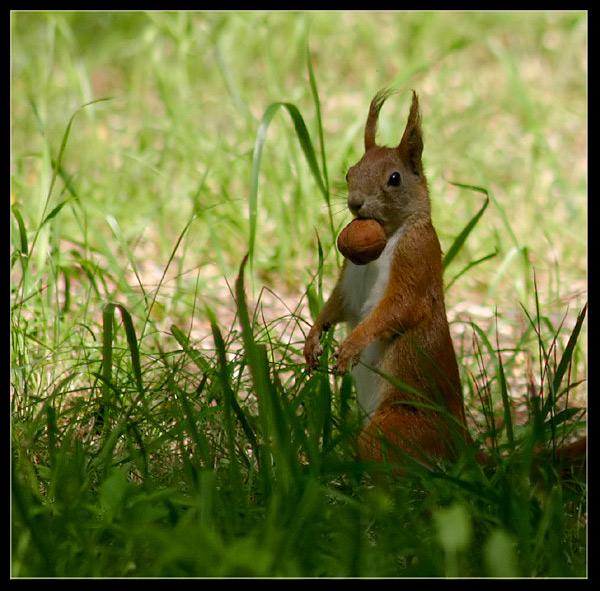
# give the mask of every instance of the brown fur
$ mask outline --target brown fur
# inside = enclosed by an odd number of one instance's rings
[[[448,416],[453,417],[462,434],[465,419],[459,374],[445,313],[440,244],[431,222],[429,196],[421,162],[423,144],[418,99],[414,93],[409,117],[400,144],[395,148],[380,147],[375,142],[377,119],[381,106],[390,93],[384,90],[372,100],[365,130],[365,156],[348,172],[349,208],[358,217],[373,218],[381,222],[389,238],[398,230],[403,231],[392,258],[388,283],[378,304],[355,327],[339,348],[335,369],[341,375],[357,363],[363,350],[374,341],[383,342],[383,352],[377,366],[379,371],[408,386],[402,389],[384,379],[379,380],[380,402],[378,410],[359,438],[357,445],[362,459],[380,461],[382,457],[381,439],[418,458],[433,460],[451,455],[453,448]],[[349,320],[341,279],[316,321],[306,340],[305,354],[309,368],[314,368],[321,352],[319,339],[322,332],[337,323]],[[402,175],[402,186],[397,190],[385,184],[393,171]],[[447,413],[426,408],[437,405]]]

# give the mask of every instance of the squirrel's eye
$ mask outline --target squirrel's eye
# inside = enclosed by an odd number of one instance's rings
[[[400,173],[396,172],[392,173],[388,180],[388,184],[391,186],[399,186],[401,181],[401,177]]]

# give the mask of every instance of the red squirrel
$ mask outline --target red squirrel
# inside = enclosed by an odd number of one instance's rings
[[[342,342],[336,355],[335,372],[341,374],[352,368],[360,407],[365,416],[365,426],[358,439],[359,454],[362,459],[380,461],[382,456],[381,436],[394,448],[399,449],[422,461],[430,462],[453,455],[457,432],[468,442],[459,372],[446,316],[442,272],[442,256],[439,241],[431,221],[429,192],[422,164],[423,141],[418,96],[413,92],[409,117],[400,143],[393,148],[379,146],[375,140],[379,112],[390,91],[382,90],[371,102],[364,135],[365,155],[347,173],[349,209],[355,218],[377,220],[387,235],[387,243],[379,258],[362,266],[345,259],[339,280],[306,338],[304,353],[308,370],[316,369],[321,351],[320,338],[323,331],[340,322],[347,322],[351,330],[349,336]],[[380,374],[389,376],[397,383],[393,383]]]
[[[364,136],[365,155],[347,172],[348,206],[355,219],[377,221],[382,227],[387,241],[379,257],[365,264],[356,264],[345,258],[339,279],[306,338],[304,352],[308,372],[317,369],[322,351],[321,334],[339,322],[347,322],[350,332],[337,351],[334,371],[341,375],[352,369],[359,405],[365,418],[357,443],[359,457],[364,461],[380,462],[386,458],[398,462],[404,453],[427,465],[455,457],[459,447],[472,444],[466,425],[460,377],[446,314],[444,298],[442,255],[439,241],[431,220],[429,191],[422,163],[423,139],[418,98],[414,90],[409,116],[400,143],[391,148],[378,145],[375,140],[379,111],[392,91],[383,90],[376,95],[370,105]],[[584,441],[562,451],[565,458],[571,453],[586,452]]]

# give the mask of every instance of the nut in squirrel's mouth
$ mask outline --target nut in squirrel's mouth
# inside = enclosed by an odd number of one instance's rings
[[[378,223],[383,227],[385,228],[386,226],[385,222],[383,220],[373,216],[369,215],[364,215],[356,214],[353,219],[358,220],[364,221],[367,220],[372,220]]]
[[[371,219],[381,224],[383,224],[382,221],[372,216],[363,216],[359,214],[358,214],[354,216],[354,219],[365,220],[371,220]]]

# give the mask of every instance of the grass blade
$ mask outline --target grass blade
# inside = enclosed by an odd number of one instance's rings
[[[186,224],[182,231],[179,235],[173,248],[170,256],[161,276],[151,301],[148,307],[146,318],[142,331],[142,337],[151,317],[152,310],[156,302],[158,295],[165,280],[168,271],[173,261],[183,239],[191,225],[197,218],[196,214],[193,214]],[[137,270],[136,275],[137,277]]]
[[[467,189],[481,193],[486,197],[484,204],[473,218],[468,223],[459,234],[444,257],[443,264],[444,271],[449,265],[461,249],[470,233],[479,221],[488,206],[490,198],[487,189],[480,187],[455,182],[451,182],[451,184],[457,187]]]
[[[43,220],[40,225],[40,228],[44,226],[45,224],[58,215],[58,214],[62,209],[70,200],[70,198],[66,198],[57,205],[53,209]]]
[[[286,491],[291,490],[294,479],[296,465],[290,443],[287,424],[283,409],[275,387],[269,376],[269,365],[265,347],[255,342],[253,334],[245,296],[244,277],[244,268],[249,258],[246,254],[241,264],[239,273],[236,283],[236,300],[241,327],[245,353],[252,377],[254,391],[259,403],[259,412],[262,430],[262,435],[265,442],[271,442],[270,449],[277,467],[277,472]],[[268,464],[264,461],[263,466]]]
[[[241,412],[238,405],[234,394],[229,382],[228,367],[224,342],[220,330],[211,317],[211,325],[219,362],[219,369],[218,374],[220,381],[223,394],[224,426],[225,430],[227,450],[229,455],[229,467],[231,479],[231,490],[236,494],[238,504],[242,497],[242,484],[240,471],[238,462],[236,458],[236,444],[235,433],[232,414],[235,413],[234,409]]]
[[[106,220],[127,258],[137,280],[145,302],[148,308],[148,295],[144,286],[144,284],[139,274],[137,267],[136,260],[128,245],[125,237],[116,218],[110,214],[106,216]]]
[[[23,219],[19,210],[14,204],[11,208],[11,210],[16,220],[19,230],[20,250],[21,256],[27,257],[29,252],[26,228]]]
[[[223,337],[212,311],[208,311],[212,331],[219,363],[219,377],[225,398],[225,405],[231,407],[239,422],[246,436],[252,445],[256,458],[260,458],[258,441],[254,432],[244,412],[237,401],[229,382],[229,375],[227,369],[227,359],[225,345]]]
[[[511,449],[514,449],[514,434],[512,416],[512,408],[502,361],[499,343],[496,348],[492,344],[483,329],[473,322],[468,323],[475,331],[487,350],[490,356],[494,361],[496,372],[496,378],[499,384],[504,414],[504,424],[503,426],[506,430],[507,436]]]
[[[41,216],[41,220],[36,227],[34,235],[28,250],[29,255],[33,253],[36,245],[41,236],[41,230],[46,223],[57,215],[69,199],[63,201],[53,208],[50,214],[46,215],[57,178],[61,174],[62,168],[62,160],[65,152],[73,122],[76,116],[80,111],[93,104],[109,100],[111,99],[107,97],[88,102],[77,109],[70,117],[61,140],[57,158],[55,160],[50,158],[53,167],[51,180],[46,196]],[[30,103],[35,114],[42,136],[46,135],[44,127],[35,102],[30,97]],[[22,259],[23,271],[19,284],[19,291],[23,286],[23,282],[27,275],[25,271],[28,267],[31,255]],[[21,231],[21,225],[16,214],[19,230]],[[21,232],[21,241],[23,235]]]
[[[578,316],[576,323],[570,336],[565,350],[562,355],[554,376],[553,383],[553,391],[557,393],[566,372],[571,361],[573,354],[583,323],[587,309],[587,302]]]
[[[329,192],[320,170],[312,143],[304,120],[299,110],[293,103],[283,102],[271,103],[265,111],[261,120],[257,134],[254,149],[251,176],[249,203],[249,248],[248,257],[252,267],[255,243],[258,206],[258,187],[260,166],[262,154],[268,128],[277,111],[282,107],[287,110],[293,122],[297,137],[305,156],[311,172],[317,184],[325,199],[329,204]]]
[[[497,372],[504,412],[504,422],[506,430],[508,442],[511,449],[514,449],[514,436],[512,416],[512,406],[502,359],[497,322],[497,314],[496,316],[496,339],[497,347],[496,351],[497,359]]]
[[[210,371],[211,367],[202,354],[196,349],[190,346],[189,340],[186,334],[175,325],[171,325],[171,332],[184,351],[192,360],[196,366],[201,372],[206,373]]]
[[[486,261],[496,257],[498,253],[498,249],[493,252],[487,255],[469,263],[469,264],[453,277],[451,281],[446,284],[446,290],[449,290],[452,285],[464,274],[474,267]]]
[[[306,56],[310,87],[314,102],[317,121],[319,142],[321,155],[322,172],[325,189],[324,195],[327,207],[332,236],[335,236],[335,232],[333,218],[333,213],[331,207],[331,199],[329,187],[329,182],[323,129],[320,102],[317,86],[312,64],[308,38],[308,31],[307,29],[306,40]]]
[[[136,335],[131,315],[125,307],[120,304],[114,303],[109,303],[104,307],[103,314],[102,370],[103,384],[102,388],[104,405],[106,410],[108,400],[109,392],[112,381],[112,366],[113,348],[112,344],[113,332],[113,323],[115,314],[115,310],[119,309],[123,322],[132,362],[132,367],[139,399],[143,401],[144,397],[144,392],[140,362],[140,358]]]

